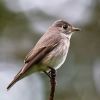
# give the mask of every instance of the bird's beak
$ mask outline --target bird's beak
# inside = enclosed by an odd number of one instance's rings
[[[80,31],[80,29],[75,27],[72,27],[71,31],[72,29],[72,32],[79,31]]]

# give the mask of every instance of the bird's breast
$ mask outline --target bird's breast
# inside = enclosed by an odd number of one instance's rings
[[[67,39],[61,39],[58,46],[54,49],[43,59],[43,63],[46,64],[46,65],[54,68],[57,69],[63,64],[67,56],[68,51],[70,43],[70,40],[66,38]]]

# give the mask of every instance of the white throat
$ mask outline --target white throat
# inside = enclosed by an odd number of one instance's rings
[[[68,34],[62,33],[61,34],[61,35],[69,39],[69,41],[73,33]]]

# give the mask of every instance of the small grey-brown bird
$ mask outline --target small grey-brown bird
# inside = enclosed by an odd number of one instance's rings
[[[56,21],[49,27],[47,31],[40,39],[34,47],[29,53],[26,57],[24,61],[25,64],[24,65],[14,78],[12,82],[8,85],[7,89],[10,89],[16,82],[29,75],[35,72],[42,72],[40,71],[46,72],[51,68],[53,68],[55,70],[59,68],[64,62],[67,56],[68,51],[70,44],[70,39],[73,33],[73,32],[78,31],[79,31],[79,28],[76,28],[72,26],[72,25],[67,22],[63,20],[58,20]]]

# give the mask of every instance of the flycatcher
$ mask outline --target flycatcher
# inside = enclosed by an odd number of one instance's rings
[[[10,89],[16,82],[29,75],[35,72],[49,72],[47,71],[51,69],[49,68],[51,68],[55,70],[59,68],[64,62],[67,56],[68,51],[70,44],[70,39],[73,33],[73,32],[78,31],[80,31],[79,28],[76,28],[72,26],[72,25],[67,22],[63,20],[58,20],[56,21],[49,27],[47,31],[40,39],[34,47],[29,53],[26,57],[24,61],[25,64],[24,65],[14,78],[12,82],[8,85],[7,89]]]

